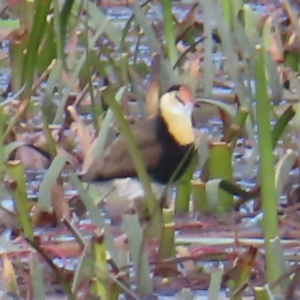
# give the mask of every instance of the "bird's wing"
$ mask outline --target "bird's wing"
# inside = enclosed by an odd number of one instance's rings
[[[136,170],[133,163],[131,156],[128,150],[126,139],[120,134],[106,149],[103,154],[94,161],[87,171],[81,178],[85,181],[109,180],[114,178],[133,177],[137,176]],[[133,135],[142,154],[145,166],[147,170],[154,168],[157,164],[162,154],[162,148],[157,142],[154,120],[152,119],[144,119],[130,126],[133,134]]]

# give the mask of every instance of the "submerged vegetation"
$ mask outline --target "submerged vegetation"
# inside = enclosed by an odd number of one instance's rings
[[[298,257],[299,247],[299,130],[300,118],[299,93],[299,5],[287,2],[259,4],[243,0],[179,1],[99,1],[34,1],[8,2],[1,12],[3,78],[10,77],[3,90],[0,109],[1,238],[1,288],[4,296],[11,296],[15,299],[78,299],[156,299],[165,294],[172,299],[205,299],[216,300],[223,296],[229,299],[298,299],[300,294]],[[186,84],[192,91],[197,104],[192,115],[198,148],[190,166],[175,185],[168,185],[158,200],[128,124],[157,114],[159,97],[173,84]],[[133,201],[116,193],[108,183],[98,185],[82,183],[76,174],[87,169],[119,133],[125,137],[145,195],[144,201]]]

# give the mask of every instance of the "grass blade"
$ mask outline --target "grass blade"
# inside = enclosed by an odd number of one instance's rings
[[[273,300],[277,299],[272,294],[268,286],[267,285],[263,287],[254,287],[254,300]]]
[[[218,210],[220,202],[219,195],[219,185],[221,181],[221,179],[214,179],[207,181],[205,187],[206,197],[206,201],[209,213],[210,212],[215,212]]]
[[[287,128],[289,122],[293,119],[296,114],[297,107],[290,105],[279,118],[276,123],[272,131],[272,140],[273,148],[275,148],[277,144],[277,143],[285,129]]]
[[[261,187],[262,209],[264,214],[263,221],[263,226],[266,254],[266,269],[268,283],[278,278],[280,274],[280,269],[271,246],[271,240],[278,236],[277,199],[277,195],[275,187],[275,176],[271,129],[269,111],[270,113],[270,103],[268,98],[267,83],[265,71],[264,56],[264,49],[258,44],[256,48],[257,53],[255,63],[256,96],[257,102],[256,108],[258,127],[258,135],[260,158],[260,169]]]
[[[286,183],[287,183],[290,177],[290,172],[293,166],[296,161],[298,156],[297,155],[293,150],[289,149],[287,149],[285,155],[281,157],[276,167],[275,174],[275,183],[277,191],[278,199],[282,196],[284,187]]]
[[[278,263],[280,265],[281,275],[289,271],[289,270],[291,266],[287,261],[284,254],[284,249],[278,237],[277,237],[271,241],[271,247],[272,247]],[[288,276],[286,276],[285,279],[280,282],[280,285],[282,294],[279,295],[282,296],[286,294],[287,290],[291,283],[291,278]]]
[[[51,196],[51,189],[53,185],[57,182],[58,176],[59,176],[67,161],[67,156],[62,154],[61,155],[57,155],[53,160],[42,181],[39,188],[38,197],[38,202],[39,208],[43,211],[48,211],[50,210],[52,205]]]
[[[143,242],[143,232],[139,224],[137,215],[126,215],[123,219],[123,224],[125,228],[127,235],[129,243],[129,247],[137,280],[137,289],[140,296],[145,296],[153,294],[152,281],[150,275],[150,268],[147,257],[147,252],[143,250],[142,246]]]
[[[88,13],[91,18],[92,22],[94,22],[96,28],[100,28],[99,27],[103,28],[103,32],[105,32],[110,41],[112,41],[115,45],[119,45],[122,38],[122,32],[118,30],[103,12],[96,5],[96,4],[91,1],[88,1],[87,10]],[[80,5],[81,1],[82,0],[76,0],[77,4]]]
[[[29,260],[30,260],[30,270],[32,286],[33,291],[34,299],[46,299],[46,293],[43,279],[43,275],[41,266],[42,266],[40,262],[36,253],[31,253]]]
[[[94,263],[93,266],[93,275],[98,279],[92,281],[91,288],[93,294],[98,298],[102,300],[109,300],[107,285],[108,274],[107,263],[106,245],[105,240],[103,229],[101,230],[99,229],[94,232],[91,242],[91,251]]]
[[[22,99],[26,99],[31,96],[31,91],[34,80],[34,76],[35,68],[37,60],[38,51],[41,41],[43,37],[46,26],[47,25],[46,20],[50,8],[51,2],[50,0],[38,0],[35,4],[36,9],[33,23],[31,31],[26,55],[24,59],[24,65],[22,77],[22,82],[26,85],[23,93],[22,94]]]
[[[36,70],[37,76],[39,76],[43,74],[51,64],[52,61],[57,57],[56,44],[57,44],[54,29],[53,20],[52,19],[48,20],[47,19],[47,24],[45,30],[43,43],[42,44],[38,54],[37,61]]]
[[[213,13],[213,9],[210,1],[204,1],[203,4],[204,32],[204,36],[206,37],[204,41],[204,95],[207,96],[212,95],[213,83],[214,74],[213,69],[214,71],[213,64],[213,44],[212,33],[214,28],[213,27],[212,19]]]
[[[23,142],[15,141],[3,146],[2,161],[5,162],[7,161],[11,153],[18,148],[22,146],[27,145]]]
[[[172,8],[172,2],[168,0],[162,0],[161,2],[163,14],[164,29],[167,46],[168,58],[169,58],[172,65],[174,66],[178,58],[178,54],[176,46],[175,36],[175,32],[173,23]]]
[[[66,102],[73,86],[78,79],[79,73],[82,68],[87,57],[87,53],[83,53],[79,59],[78,60],[75,68],[72,74],[68,83],[68,85],[65,89],[54,119],[54,123],[58,124],[62,123],[63,118],[63,114]],[[102,26],[98,28],[97,32],[95,34],[90,42],[90,48],[94,47],[95,44],[98,39],[102,34],[105,28],[105,23],[102,23]]]
[[[26,184],[24,171],[22,166],[21,161],[9,161],[7,165],[8,170],[14,181],[11,188],[13,194],[14,202],[17,212],[18,218],[24,232],[25,237],[33,242],[34,235],[30,217],[27,207],[28,200],[27,197]]]
[[[118,264],[117,255],[118,251],[115,245],[114,240],[108,227],[105,223],[105,221],[104,217],[100,214],[99,210],[95,204],[94,203],[92,198],[89,194],[83,187],[77,176],[72,172],[70,172],[69,177],[72,184],[76,187],[83,202],[89,214],[89,216],[93,224],[99,228],[104,228],[105,232],[105,238],[107,246],[107,248],[113,260]]]
[[[61,56],[63,59],[64,61],[64,56],[65,52],[64,52],[66,41],[67,33],[67,27],[68,27],[71,14],[73,6],[75,0],[68,0],[67,2],[66,0],[59,16],[60,33],[59,38],[60,36],[60,41],[61,45],[59,49],[60,49],[62,56]]]
[[[134,0],[133,7],[135,20],[143,30],[148,42],[151,52],[159,55],[160,59],[160,82],[163,94],[171,85],[179,82],[179,78],[176,70],[173,70],[172,66],[169,60],[164,58],[160,44],[154,32],[153,28],[151,24],[138,3]]]
[[[210,280],[208,292],[208,300],[218,300],[219,298],[220,290],[222,281],[223,271],[223,267],[220,266],[218,269],[212,271],[210,278]]]
[[[54,103],[53,98],[53,92],[56,85],[59,80],[62,70],[62,63],[59,61],[55,61],[47,82],[47,86],[44,93],[42,100],[42,106],[43,120],[49,124],[51,124],[52,123],[57,109],[57,105]]]

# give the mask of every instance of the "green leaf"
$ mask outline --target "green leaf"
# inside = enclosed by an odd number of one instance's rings
[[[101,155],[103,152],[105,146],[106,140],[107,135],[109,130],[114,116],[112,110],[109,108],[107,112],[103,122],[102,121],[101,129],[95,141],[96,145],[96,146],[92,154],[94,158]],[[123,87],[116,93],[115,98],[118,104],[121,100],[127,88]],[[113,91],[108,91],[107,97],[114,97],[113,93],[110,93]]]
[[[100,213],[92,198],[89,194],[83,187],[81,183],[77,177],[72,171],[69,176],[72,183],[78,190],[81,199],[85,205],[89,214],[90,220],[91,218],[92,223],[101,228],[105,225],[105,220],[103,216]]]
[[[98,208],[93,201],[93,200],[89,193],[84,189],[82,184],[76,175],[72,172],[71,173],[70,171],[69,176],[71,182],[78,191],[81,199],[83,202],[89,214],[89,216],[93,224],[99,228],[104,228],[105,232],[105,238],[107,246],[107,248],[114,262],[119,266],[118,261],[118,254],[117,256],[118,251],[115,245],[114,240],[109,227],[105,224],[105,220],[103,216],[101,214]]]
[[[150,267],[148,262],[147,253],[143,248],[143,231],[139,224],[139,221],[137,215],[125,215],[123,218],[123,225],[127,234],[130,252],[133,262],[133,266],[137,280],[137,289],[140,296],[148,296],[153,293],[152,282],[150,274]]]
[[[13,95],[13,97],[10,97],[4,101],[0,103],[0,106],[3,107],[9,104],[15,100],[18,99],[22,92],[24,91],[25,87],[24,85],[18,92]]]
[[[205,96],[209,96],[212,94],[214,74],[213,57],[214,50],[213,49],[213,43],[212,34],[214,29],[213,22],[211,22],[212,17],[214,13],[213,8],[212,4],[211,6],[211,1],[205,1],[203,2],[204,32],[204,36],[206,37],[204,41],[204,94]]]
[[[160,57],[160,82],[162,93],[166,90],[172,85],[181,81],[176,70],[174,70],[169,60],[164,58],[160,43],[156,37],[151,23],[144,13],[139,4],[134,0],[133,7],[135,20],[144,31],[144,34],[147,39],[147,43],[150,47],[151,53],[157,53]]]
[[[284,187],[285,185],[288,181],[290,177],[290,172],[292,168],[298,157],[294,151],[288,148],[284,156],[280,158],[280,159],[276,167],[275,174],[275,183],[277,191],[278,197],[278,199],[282,196]]]
[[[279,275],[282,275],[290,270],[291,265],[287,261],[285,257],[283,245],[282,245],[279,237],[274,238],[276,239],[271,240],[271,246],[274,252],[276,259],[276,260],[280,266],[281,274]],[[291,280],[289,276],[285,276],[285,277],[279,284],[281,288],[280,293],[281,291],[281,296],[285,295],[291,283]],[[276,291],[277,290],[273,291],[276,292]]]
[[[256,45],[255,72],[256,94],[257,105],[256,106],[256,111],[258,127],[258,135],[260,159],[259,171],[261,182],[261,198],[263,214],[263,226],[264,236],[266,243],[265,252],[266,250],[266,260],[267,278],[268,282],[275,280],[280,276],[280,269],[273,252],[271,248],[270,240],[278,236],[278,228],[277,207],[278,199],[275,184],[275,178],[274,159],[272,139],[270,117],[271,106],[268,97],[267,83],[265,71],[265,65],[264,61],[265,53],[264,48],[260,45]]]
[[[59,22],[60,28],[61,46],[61,50],[63,55],[64,55],[64,51],[66,42],[66,39],[68,34],[67,30],[69,23],[70,18],[71,16],[72,8],[74,4],[74,0],[67,0],[69,1],[65,1],[62,9],[60,14],[60,18]]]
[[[103,28],[103,32],[105,32],[107,36],[115,45],[119,45],[120,42],[122,38],[122,32],[115,27],[114,25],[103,12],[99,9],[94,2],[90,1],[88,1],[87,10],[87,12],[90,16],[92,21],[95,25],[96,28],[100,28],[99,27]],[[82,0],[77,0],[78,5],[80,5],[81,1]]]
[[[175,38],[176,40],[175,33],[175,29],[173,23],[172,6],[172,2],[168,0],[162,0],[161,2],[162,6],[163,14],[164,29],[166,42],[167,44],[168,56],[173,67],[178,58],[178,52],[176,47],[176,43]]]
[[[213,179],[206,182],[205,190],[206,192],[206,198],[208,209],[208,211],[212,212],[216,212],[217,211],[220,204],[219,193],[219,185],[221,181],[221,179]]]
[[[87,57],[86,53],[83,53],[80,58],[76,61],[76,65],[74,70],[70,77],[70,80],[68,81],[68,85],[64,90],[62,97],[53,122],[57,124],[58,124],[62,123],[63,119],[63,114],[65,107],[66,102],[68,98],[72,88],[77,80],[80,72],[87,58]],[[94,46],[98,39],[102,34],[105,28],[105,23],[102,23],[102,26],[97,29],[97,31],[89,43],[91,48],[94,47]]]
[[[223,17],[222,12],[220,8],[219,1],[215,0],[212,0],[213,10],[215,11],[213,21],[215,21],[216,26],[221,38],[222,47],[223,53],[226,58],[225,64],[227,69],[230,76],[234,82],[235,86],[235,90],[239,98],[241,105],[249,109],[249,113],[251,111],[252,105],[251,101],[252,97],[251,90],[245,86],[241,72],[237,68],[238,64],[238,60],[237,53],[234,48],[233,40],[229,26],[226,23]],[[234,5],[239,11],[239,4]],[[234,10],[236,8],[231,8]]]
[[[51,189],[56,183],[59,176],[67,161],[67,156],[62,154],[56,156],[53,160],[42,181],[39,188],[38,197],[38,204],[39,208],[43,211],[50,211],[51,207],[52,207],[51,194]]]
[[[73,279],[72,286],[71,288],[73,293],[78,289],[81,282],[84,277],[84,272],[89,270],[89,265],[87,262],[88,256],[90,249],[89,244],[87,244],[84,248],[82,252],[77,260],[77,265],[75,270]]]
[[[254,292],[254,300],[273,300],[277,299],[272,294],[268,286],[269,285],[266,285],[262,287],[255,287],[253,288]]]
[[[275,105],[278,105],[282,101],[283,89],[282,85],[280,82],[279,74],[277,70],[278,65],[272,58],[269,53],[274,45],[275,40],[276,42],[276,46],[281,53],[285,52],[284,51],[283,46],[281,42],[282,38],[281,37],[282,34],[279,27],[279,21],[272,16],[269,16],[264,24],[263,30],[263,34],[262,38],[263,44],[267,52],[265,54],[265,64],[267,75],[268,83],[273,95],[272,100]]]
[[[277,143],[285,129],[287,128],[289,123],[294,117],[297,113],[297,112],[295,111],[299,109],[292,105],[290,105],[279,118],[276,123],[272,130],[272,135],[273,149],[276,147]]]
[[[219,100],[216,100],[204,98],[199,98],[199,102],[203,102],[205,103],[214,105],[220,108],[227,113],[232,117],[234,117],[237,112],[237,109],[231,105],[223,102]]]
[[[43,279],[42,264],[41,264],[37,254],[33,252],[30,255],[29,261],[30,267],[31,280],[33,292],[34,299],[46,299],[46,295],[45,286]]]
[[[26,186],[26,181],[23,167],[21,161],[17,160],[11,161],[7,163],[7,169],[12,178],[16,184],[11,187],[12,194],[14,202],[14,206],[17,212],[17,218],[24,232],[25,237],[32,241],[34,240],[34,235],[31,220],[28,211],[28,200]]]
[[[3,28],[15,29],[19,27],[20,27],[20,20],[9,19],[3,20],[5,19],[0,19],[0,26],[1,30]]]
[[[3,150],[3,162],[6,162],[8,159],[11,153],[18,148],[22,146],[27,145],[23,142],[22,142],[14,141],[16,142],[12,142],[6,145],[4,145]]]
[[[198,154],[198,168],[201,169],[202,169],[206,162],[209,156],[209,142],[207,139],[203,138],[199,140],[196,140],[196,147]]]
[[[52,124],[57,108],[57,106],[53,100],[53,92],[56,85],[60,78],[60,77],[62,70],[62,65],[61,61],[57,60],[54,65],[49,75],[46,88],[42,99],[42,109],[43,117],[48,124]]]
[[[222,280],[224,271],[222,265],[215,270],[213,270],[210,276],[210,280],[208,292],[208,299],[211,300],[218,300],[219,298]]]
[[[253,10],[251,6],[247,3],[246,2],[243,6],[241,13],[244,25],[245,31],[246,34],[248,38],[253,46],[258,42],[259,42],[259,37],[257,27],[258,16]]]
[[[40,49],[38,53],[36,69],[36,72],[38,76],[45,72],[51,63],[57,56],[56,45],[57,43],[55,34],[54,29],[53,20],[49,20],[46,25],[44,36],[44,39]]]
[[[24,60],[24,66],[22,76],[22,82],[26,85],[23,93],[22,94],[22,99],[27,98],[30,96],[33,83],[34,79],[34,75],[37,59],[38,50],[45,31],[46,25],[47,25],[46,20],[51,5],[51,1],[47,0],[46,1],[42,0],[38,0],[35,4],[36,10],[32,27],[30,34],[29,41],[26,54]]]

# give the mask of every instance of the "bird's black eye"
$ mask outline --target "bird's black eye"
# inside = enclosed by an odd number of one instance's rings
[[[180,97],[178,93],[176,93],[175,97],[181,104],[185,105],[185,103]]]

